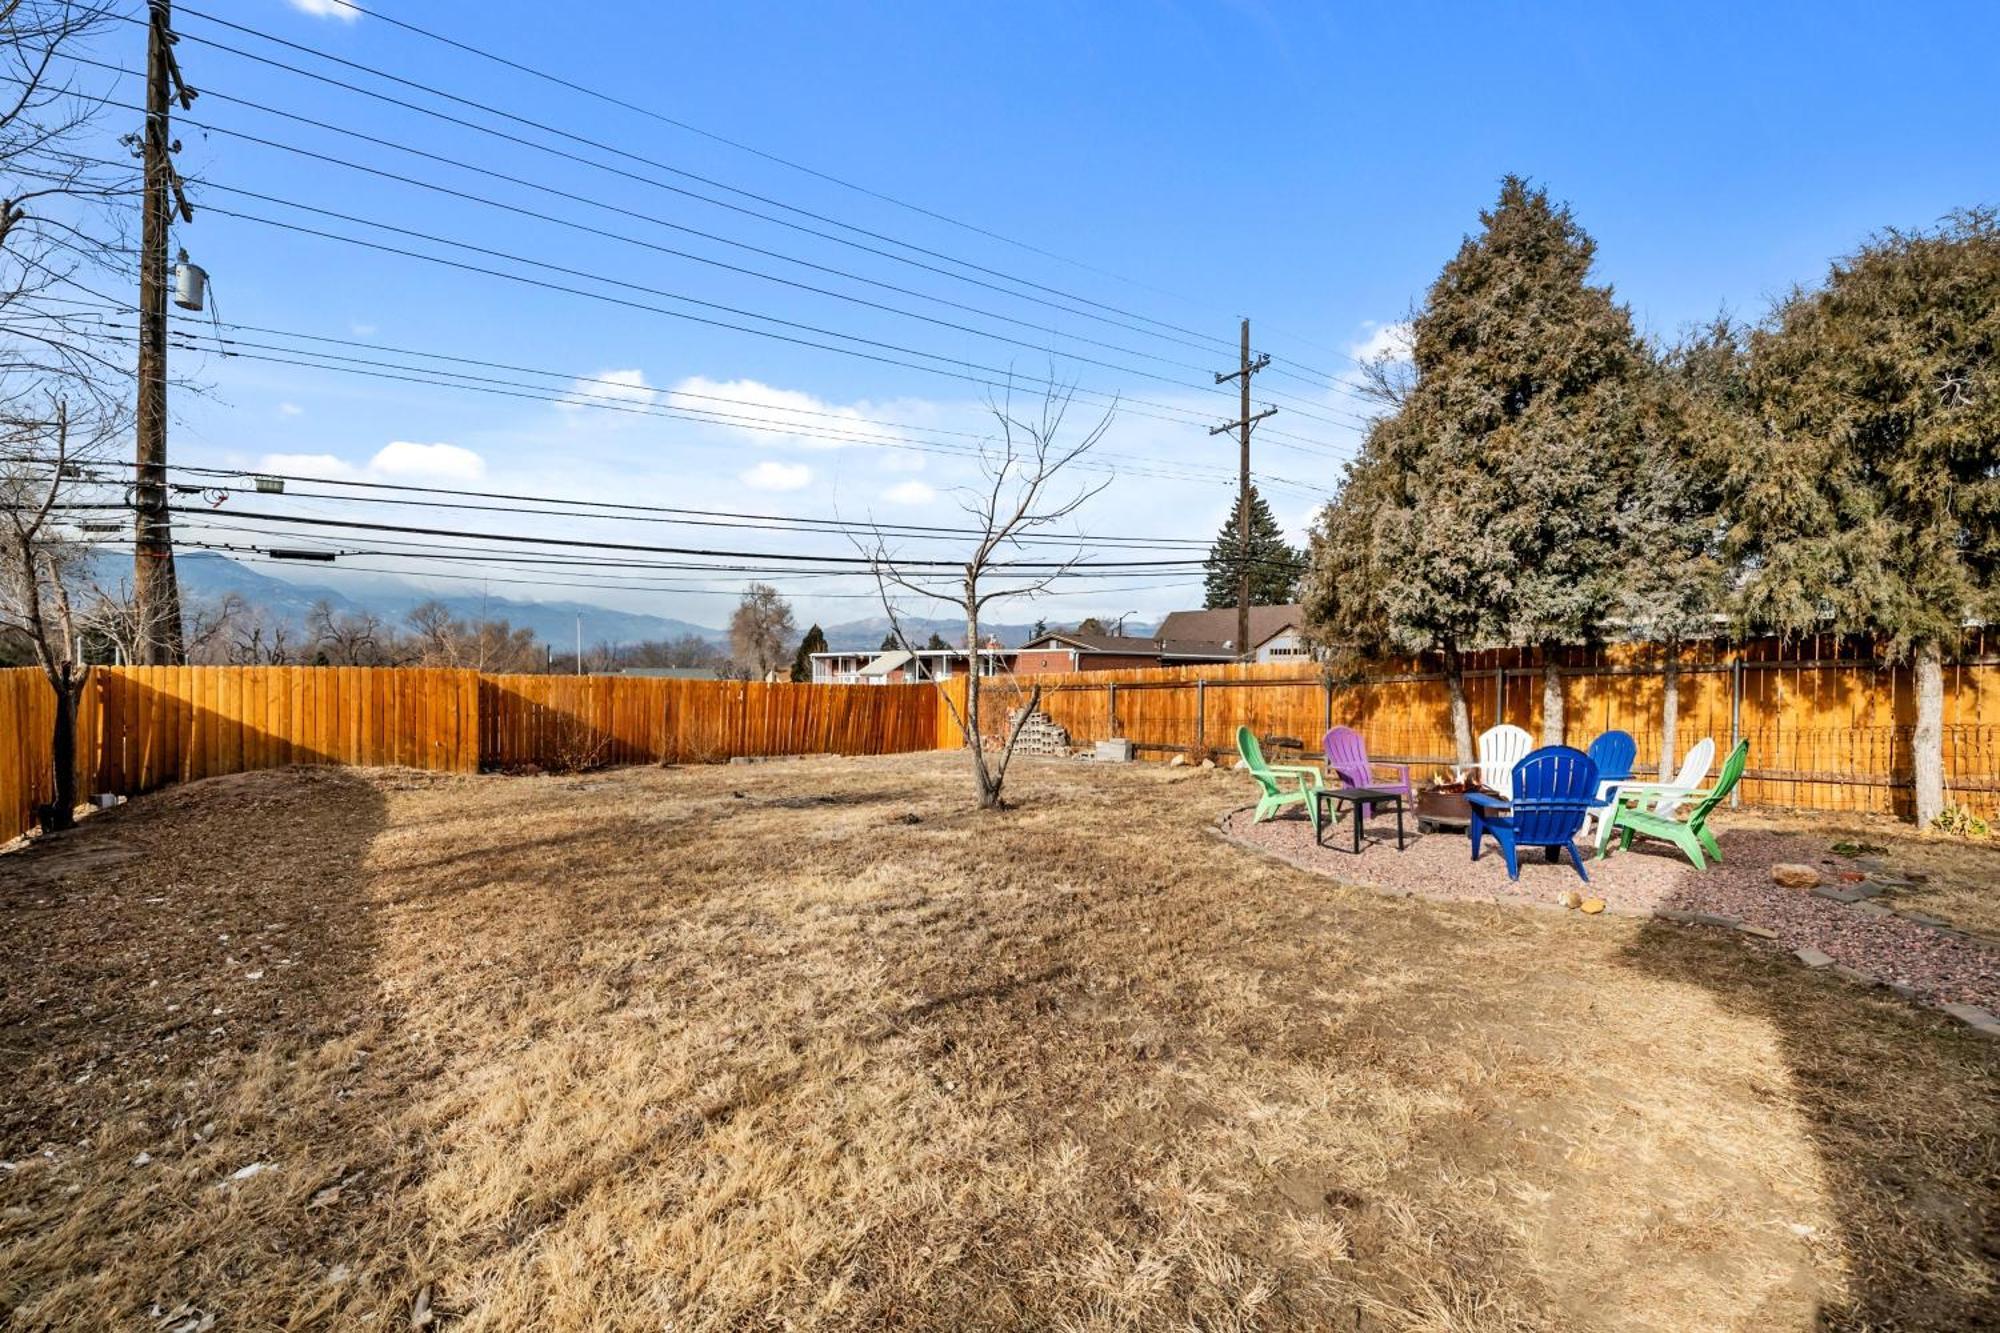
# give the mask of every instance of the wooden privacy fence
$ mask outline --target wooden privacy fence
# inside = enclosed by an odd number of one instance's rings
[[[821,686],[643,678],[484,675],[470,670],[407,668],[229,667],[93,669],[78,710],[78,798],[104,794],[135,795],[170,783],[289,764],[397,765],[462,773],[495,766],[561,768],[637,762],[707,762],[733,757],[801,753],[875,754],[936,748],[936,694],[930,686]],[[55,699],[39,669],[0,670],[0,841],[31,828],[34,807],[51,799],[50,737]]]
[[[1785,646],[1768,641],[1690,650],[1680,662],[1677,755],[1706,735],[1723,754],[1741,737],[1752,743],[1742,801],[1837,811],[1909,812],[1914,696],[1909,670],[1855,657],[1853,645],[1826,641]],[[1005,710],[1037,683],[1045,689],[1041,707],[1080,747],[1115,736],[1133,741],[1142,758],[1233,756],[1235,728],[1245,724],[1259,735],[1297,738],[1313,754],[1328,726],[1343,724],[1362,732],[1374,759],[1410,763],[1419,781],[1455,762],[1447,682],[1439,672],[1397,671],[1356,684],[1333,685],[1291,663],[1095,672],[1013,678],[991,696]],[[1663,670],[1657,654],[1644,649],[1570,652],[1561,665],[1567,739],[1580,746],[1604,729],[1624,729],[1637,739],[1642,770],[1657,766],[1662,740]],[[1944,756],[1947,798],[1986,814],[2000,814],[2000,658],[1987,656],[1985,638],[1975,635],[1945,671]],[[1516,652],[1468,657],[1463,681],[1474,733],[1506,720],[1541,736],[1542,669]],[[958,738],[947,713],[939,731],[949,744]]]

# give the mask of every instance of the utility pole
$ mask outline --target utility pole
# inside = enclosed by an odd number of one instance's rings
[[[190,109],[195,94],[184,82],[172,50],[170,0],[149,0],[146,116],[142,141],[143,183],[136,419],[134,584],[137,607],[139,665],[180,665],[186,656],[167,502],[166,427],[167,273],[170,220],[169,196],[185,222],[193,216],[171,157],[179,145],[171,139],[170,102],[177,99],[183,110]]]
[[[1251,535],[1250,470],[1250,437],[1253,424],[1276,413],[1276,406],[1252,415],[1250,389],[1252,375],[1269,365],[1269,354],[1260,354],[1253,362],[1250,350],[1250,321],[1245,317],[1241,322],[1240,362],[1237,371],[1215,374],[1215,383],[1222,384],[1233,379],[1240,380],[1240,415],[1237,421],[1210,428],[1211,436],[1235,430],[1240,440],[1238,614],[1236,649],[1239,660],[1248,660],[1251,647],[1249,638]]]

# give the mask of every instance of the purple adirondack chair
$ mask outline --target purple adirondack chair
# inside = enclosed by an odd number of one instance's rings
[[[1353,787],[1375,787],[1399,792],[1407,803],[1413,799],[1409,766],[1405,764],[1373,764],[1368,757],[1363,739],[1358,732],[1343,726],[1336,726],[1326,732],[1322,743],[1329,775],[1338,777],[1341,785]],[[1378,768],[1395,770],[1398,776],[1393,780],[1381,780],[1374,772]],[[1364,813],[1364,817],[1372,817],[1372,807]]]

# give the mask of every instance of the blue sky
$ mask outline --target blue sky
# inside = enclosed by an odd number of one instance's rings
[[[179,132],[200,215],[175,237],[211,274],[222,320],[597,378],[587,391],[643,409],[624,413],[353,377],[319,369],[181,354],[177,364],[211,391],[181,398],[175,459],[658,504],[949,525],[969,467],[958,455],[748,431],[648,414],[723,399],[898,424],[865,431],[904,442],[982,428],[981,387],[957,380],[330,242],[223,215],[250,212],[676,309],[668,292],[1033,376],[1048,372],[1159,406],[1122,413],[1105,445],[1113,484],[1078,516],[1091,533],[1209,538],[1230,509],[1233,450],[1192,418],[1226,420],[1234,403],[1204,386],[1229,353],[1058,311],[349,93],[201,44],[204,37],[374,87],[588,157],[606,155],[219,27],[193,10],[527,116],[651,161],[607,158],[621,170],[713,193],[670,167],[1018,279],[1226,343],[1248,313],[1260,348],[1333,379],[1259,377],[1259,400],[1285,392],[1256,463],[1283,520],[1300,534],[1354,439],[1351,356],[1403,316],[1511,171],[1548,185],[1599,242],[1599,272],[1658,337],[1724,309],[1749,318],[1880,226],[1926,226],[1952,207],[1997,201],[2000,13],[1990,6],[1019,4],[848,5],[462,4],[380,0],[382,10],[760,149],[1062,256],[1052,259],[453,51],[327,0],[200,0],[180,9],[182,67],[206,96],[187,121],[249,133],[1014,337],[1013,345],[441,195],[183,123]],[[844,553],[838,539],[436,513],[438,525]],[[1008,612],[1009,620],[1171,609],[1199,598],[1197,579],[1121,584]],[[727,617],[727,578],[702,593],[601,589],[601,599],[714,625]],[[849,619],[871,610],[855,581],[777,578],[805,619]],[[510,257],[482,257],[234,194],[226,186],[469,242]],[[907,298],[661,226],[674,223],[923,293]],[[569,199],[412,158],[404,144],[568,193]],[[387,140],[365,143],[224,100],[245,98]],[[652,294],[534,269],[517,256],[618,278]],[[138,28],[102,53],[136,67]],[[576,588],[495,587],[514,596],[574,597]],[[295,499],[287,512],[337,512]]]

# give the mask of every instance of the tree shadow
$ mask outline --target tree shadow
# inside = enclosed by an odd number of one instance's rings
[[[1845,1298],[1821,1311],[1819,1327],[1852,1330],[2000,1328],[2000,1068],[1991,1042],[1879,990],[1869,991],[1723,934],[1653,921],[1641,929],[1624,960],[1650,977],[1703,990],[1730,1013],[1758,1020],[1776,1033],[1784,1051],[1792,1102],[1817,1152],[1830,1194],[1828,1213],[1838,1218],[1849,1280]]]
[[[0,1031],[11,1073],[0,1106],[0,1158],[35,1165],[0,1178],[10,1219],[0,1234],[0,1310],[33,1327],[126,1327],[182,1312],[189,1328],[211,1313],[240,1327],[274,1327],[408,1302],[410,1276],[393,1263],[352,1275],[337,1272],[335,1260],[373,1247],[369,1237],[388,1230],[421,1160],[397,1130],[396,1012],[383,1004],[375,973],[380,943],[367,891],[366,858],[387,820],[385,794],[368,779],[329,767],[231,775],[127,804],[0,861],[0,911],[12,925],[0,946]],[[305,1292],[317,1309],[295,1308]]]

